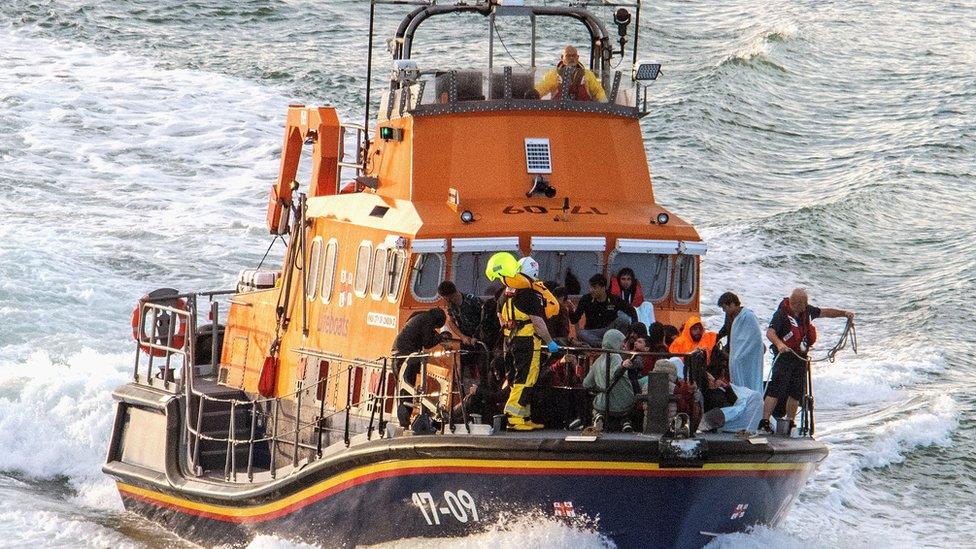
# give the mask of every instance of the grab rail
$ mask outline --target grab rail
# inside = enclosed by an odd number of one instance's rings
[[[216,373],[219,367],[218,334],[220,307],[217,297],[235,293],[231,290],[169,296],[164,299],[141,301],[138,320],[146,319],[147,334],[138,329],[134,382],[185,397],[182,435],[186,468],[191,475],[202,476],[207,472],[202,467],[204,445],[223,447],[223,477],[235,483],[243,472],[247,482],[254,482],[256,470],[266,470],[275,479],[282,462],[290,458],[292,468],[298,468],[303,452],[311,462],[322,458],[324,440],[331,440],[330,433],[342,433],[341,443],[350,446],[353,408],[366,407],[357,415],[364,423],[366,440],[370,440],[375,432],[385,437],[387,407],[405,403],[429,410],[441,424],[441,434],[448,425],[454,432],[453,409],[458,403],[465,428],[471,433],[470,420],[463,402],[465,392],[461,379],[460,356],[473,351],[449,349],[403,355],[390,355],[372,359],[347,357],[315,349],[300,348],[292,350],[305,358],[318,358],[336,366],[311,384],[300,380],[293,391],[280,396],[254,399],[213,395],[196,386],[206,370],[207,364],[196,364],[196,351],[200,297],[210,298],[209,321],[211,325],[210,373]],[[689,355],[565,346],[559,349],[569,355],[613,355],[654,357]],[[408,360],[420,360],[420,383],[413,388],[413,380],[403,380],[402,369],[395,366]],[[344,404],[326,409],[327,389],[331,387],[338,394],[342,376],[346,376]],[[228,415],[225,429],[205,429],[205,415]],[[606,360],[606,386],[605,413],[610,413],[610,361]],[[367,372],[381,374],[368,388],[354,386],[354,379],[365,380]],[[812,436],[813,412],[811,405],[804,420]],[[267,466],[259,464],[258,451],[266,449],[269,453]],[[145,370],[140,365],[142,351],[151,351]],[[311,414],[306,400],[310,397],[319,401]],[[430,370],[427,363],[438,358],[440,370]],[[395,374],[395,390],[390,390],[390,374]],[[428,380],[433,380],[436,386],[428,388]],[[247,454],[238,456],[243,446]],[[281,455],[282,447],[291,454]],[[180,345],[178,335],[184,338]]]

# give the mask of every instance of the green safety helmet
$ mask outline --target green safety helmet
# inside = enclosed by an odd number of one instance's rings
[[[519,273],[519,264],[514,255],[508,252],[498,252],[491,257],[488,262],[486,268],[486,276],[491,281],[497,280],[501,277],[513,277]]]

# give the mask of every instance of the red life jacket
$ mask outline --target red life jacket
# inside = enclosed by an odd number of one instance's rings
[[[780,308],[790,322],[791,327],[790,331],[781,338],[785,344],[798,354],[802,356],[806,353],[809,348],[813,346],[816,341],[817,335],[815,327],[812,324],[807,310],[803,310],[800,314],[799,318],[793,316],[789,298],[784,298],[781,303]]]
[[[588,91],[585,81],[585,68],[583,68],[583,77],[579,84],[569,86],[569,95],[571,99],[578,101],[591,101],[592,99]],[[557,100],[561,99],[562,89],[562,82],[553,95],[553,99]],[[561,61],[557,66],[557,72],[561,75],[561,69],[565,66]]]

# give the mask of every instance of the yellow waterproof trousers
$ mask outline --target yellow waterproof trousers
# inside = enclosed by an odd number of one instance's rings
[[[504,409],[505,414],[512,418],[527,420],[531,412],[530,404],[532,389],[538,379],[540,367],[541,351],[538,340],[534,336],[524,337],[520,336],[513,338],[509,347],[509,354],[513,364],[514,375],[511,384],[511,392]]]

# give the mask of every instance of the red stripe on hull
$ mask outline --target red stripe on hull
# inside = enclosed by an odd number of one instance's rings
[[[502,469],[494,467],[446,466],[416,467],[398,469],[367,474],[332,486],[308,497],[271,512],[249,516],[233,516],[191,508],[124,491],[121,487],[120,492],[123,498],[127,497],[183,513],[233,523],[250,523],[263,522],[287,515],[306,506],[353,487],[376,480],[401,476],[439,474],[517,475],[526,476],[536,475],[551,476],[618,476],[641,477],[783,477],[802,473],[803,469],[771,470],[676,470],[664,469],[642,470],[586,469]]]

